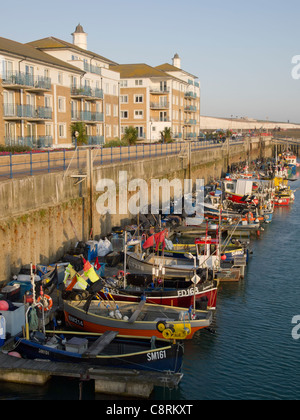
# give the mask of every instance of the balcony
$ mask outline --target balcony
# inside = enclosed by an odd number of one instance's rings
[[[195,106],[189,105],[191,106],[186,106],[184,109],[185,112],[195,112],[197,111],[197,107]]]
[[[53,143],[53,139],[52,136],[40,136],[36,137],[20,137],[16,138],[12,137],[5,137],[5,142],[6,146],[27,146],[33,148],[48,148],[52,147]]]
[[[29,74],[27,74],[20,72],[8,72],[2,75],[2,83],[5,88],[20,89],[22,88],[27,90],[34,91],[47,91],[51,90],[51,79],[47,77],[38,76],[34,76]]]
[[[104,144],[104,136],[88,136],[88,145],[100,145]]]
[[[92,65],[86,62],[84,62],[84,71],[99,75],[101,75],[101,67]]]
[[[198,122],[194,119],[188,119],[190,120],[185,120],[185,125],[189,125],[187,126],[192,125],[196,125],[197,123]]]
[[[38,120],[46,120],[52,119],[52,108],[46,107],[35,107],[31,105],[7,104],[3,104],[3,115],[5,119],[15,119]]]
[[[71,97],[80,98],[82,98],[94,100],[99,99],[103,99],[103,90],[98,88],[92,89],[92,88],[88,86],[80,88],[79,88],[72,86],[71,87]]]
[[[151,102],[150,104],[150,108],[153,109],[157,110],[162,109],[169,109],[169,103],[167,102],[155,103],[157,102]]]
[[[193,99],[197,98],[197,94],[193,92],[186,92],[184,96],[186,99]]]
[[[104,120],[104,114],[99,112],[83,111],[72,111],[71,114],[71,119],[73,120],[87,122],[92,122],[90,123],[99,122],[103,122]]]
[[[163,117],[151,118],[151,122],[168,122],[172,121],[170,119],[170,117],[166,116],[168,117]]]
[[[162,94],[166,94],[170,93],[170,88],[168,87],[164,87],[166,88],[150,88],[150,92],[151,94],[155,94],[159,95]]]

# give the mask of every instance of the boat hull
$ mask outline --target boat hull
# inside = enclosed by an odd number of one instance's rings
[[[83,364],[98,367],[106,367],[124,369],[131,369],[151,371],[168,371],[177,373],[181,371],[184,348],[181,344],[175,344],[161,340],[161,343],[155,343],[155,347],[151,348],[150,340],[124,339],[119,338],[116,344],[120,350],[123,346],[127,352],[123,354],[107,354],[90,357],[86,357],[84,354],[61,350],[37,343],[18,337],[15,351],[19,352],[22,356],[28,359],[39,359],[57,362]]]
[[[211,285],[201,288],[195,285],[195,292],[193,286],[185,289],[171,290],[172,291],[165,290],[155,292],[147,291],[127,291],[123,289],[115,290],[117,289],[108,289],[108,291],[116,301],[117,300],[127,302],[140,302],[142,295],[146,296],[147,302],[153,304],[187,308],[193,305],[195,295],[196,304],[199,302],[206,302],[208,309],[216,309],[217,297],[218,290],[216,286]],[[102,292],[98,293],[105,299],[105,294]]]
[[[149,307],[155,307],[154,315],[154,319],[137,321],[130,323],[128,320],[112,318],[107,315],[96,314],[95,305],[98,306],[97,302],[93,302],[94,306],[93,310],[84,311],[82,304],[78,304],[78,302],[73,302],[64,301],[64,309],[65,321],[69,326],[78,330],[96,333],[104,333],[107,331],[118,331],[120,335],[127,336],[134,336],[142,338],[154,336],[158,338],[162,338],[162,332],[158,331],[157,324],[162,318],[176,327],[182,327],[185,323],[189,325],[190,333],[183,339],[192,339],[194,334],[198,331],[211,325],[212,321],[212,311],[196,311],[200,318],[186,321],[179,320],[180,313],[188,314],[186,308],[176,308],[160,306],[158,310],[155,308],[159,305],[149,305]],[[118,306],[123,313],[124,307],[119,300],[113,304]],[[126,306],[132,307],[132,303]],[[172,314],[172,318],[166,314]]]

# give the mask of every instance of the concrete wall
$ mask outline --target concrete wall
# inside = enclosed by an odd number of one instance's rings
[[[65,177],[63,172],[47,174],[5,181],[0,183],[0,249],[1,253],[0,272],[0,282],[11,280],[12,275],[18,273],[22,265],[33,263],[40,263],[45,264],[57,261],[79,240],[88,240],[91,227],[93,228],[93,236],[98,240],[100,236],[110,233],[113,226],[117,226],[131,222],[131,214],[101,216],[96,210],[97,199],[102,194],[96,191],[96,185],[100,179],[111,179],[116,181],[118,197],[119,193],[118,187],[119,171],[127,171],[129,181],[136,178],[145,179],[150,186],[150,179],[166,178],[170,180],[176,178],[183,180],[191,175],[192,179],[203,178],[208,182],[213,179],[219,179],[229,164],[246,160],[248,156],[253,159],[262,155],[271,156],[272,148],[269,141],[262,143],[257,139],[251,144],[246,141],[239,145],[233,145],[228,149],[226,143],[220,148],[201,150],[192,154],[191,159],[191,165],[189,165],[188,155],[159,157],[104,166],[94,168],[91,185],[86,179],[81,183],[76,185],[77,178],[72,178],[70,171]]]
[[[259,129],[268,130],[272,130],[279,127],[282,129],[300,129],[300,124],[296,124],[277,122],[258,121],[253,119],[245,120],[237,119],[233,118],[233,119],[220,118],[201,116],[200,119],[200,129],[202,132],[206,130],[214,130],[218,129],[231,130],[250,130]]]

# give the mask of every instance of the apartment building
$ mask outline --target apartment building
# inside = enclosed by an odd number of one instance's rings
[[[24,44],[0,37],[0,99],[0,144],[22,144],[37,147],[71,147],[74,142],[71,129],[72,123],[79,122],[85,124],[89,145],[98,145],[116,138],[122,138],[126,128],[133,125],[137,130],[139,139],[152,142],[161,139],[161,133],[166,127],[171,129],[173,137],[180,139],[196,139],[200,129],[200,87],[197,77],[181,69],[181,61],[177,53],[174,57],[172,64],[166,63],[153,68],[145,63],[121,65],[87,49],[87,35],[79,23],[72,34],[73,44],[52,36]]]
[[[163,64],[156,67],[158,69],[173,77],[172,90],[172,128],[174,136],[188,140],[195,140],[199,134],[200,130],[200,84],[198,77],[182,69],[181,68],[181,60],[178,54],[175,54],[172,60],[172,65],[168,63]]]
[[[170,128],[172,133],[173,137],[180,139],[196,139],[199,133],[200,127],[200,85],[196,77],[182,70],[179,56],[176,54],[173,59],[173,65],[167,63],[156,67],[152,67],[143,63],[137,64],[111,65],[110,68],[120,73],[120,105],[121,135],[124,134],[126,127],[133,126],[137,129],[139,139],[144,139],[151,142],[156,141],[161,139],[161,132],[166,128]]]
[[[81,121],[85,124],[90,144],[100,144],[120,136],[119,101],[119,88],[120,76],[118,72],[113,71],[110,66],[117,63],[87,49],[87,33],[85,33],[82,26],[78,24],[75,30],[71,35],[73,36],[73,44],[54,37],[50,37],[34,41],[27,44],[49,55],[78,68],[81,72],[80,76],[74,76],[69,83],[71,98],[70,104],[71,108],[71,122]]]
[[[56,146],[63,147],[71,144],[71,137],[69,128],[71,123],[70,100],[71,100],[68,79],[83,77],[83,72],[72,64],[64,62],[32,47],[4,38],[0,38],[0,96],[1,100],[0,107],[0,144],[25,144],[37,147],[50,146]]]

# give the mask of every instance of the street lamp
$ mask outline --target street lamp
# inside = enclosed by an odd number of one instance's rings
[[[79,132],[77,131],[74,132],[75,142],[75,151],[77,148],[77,140],[79,136]]]

